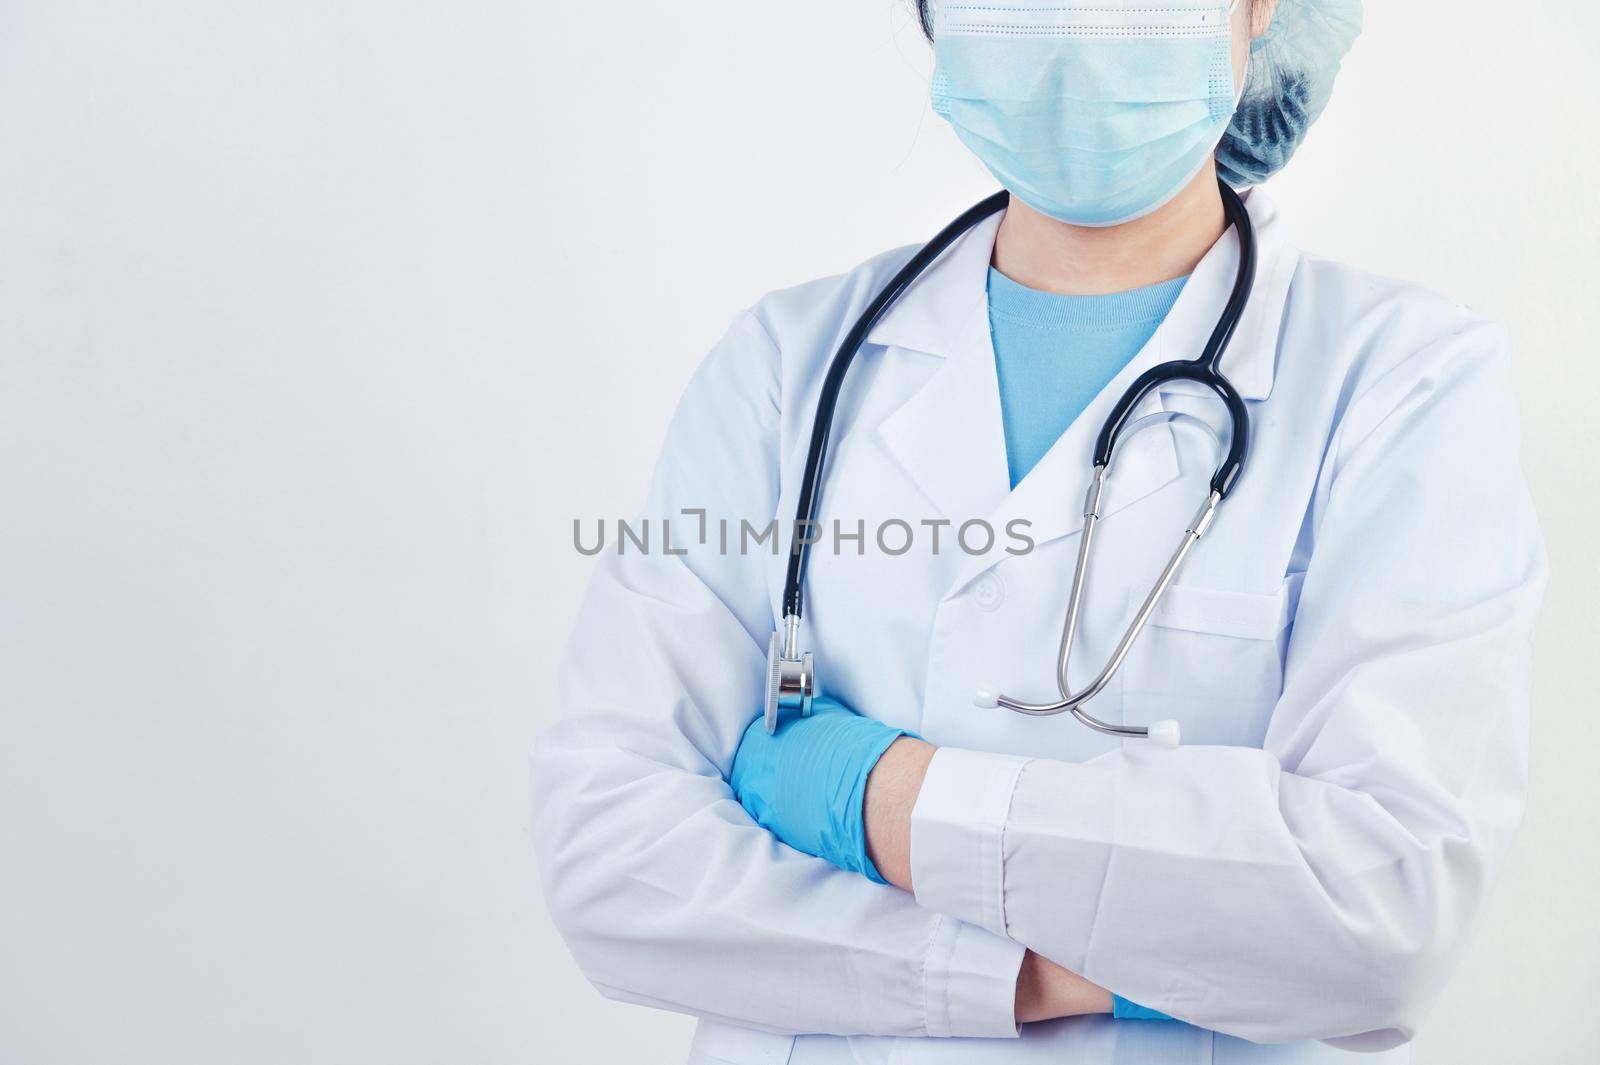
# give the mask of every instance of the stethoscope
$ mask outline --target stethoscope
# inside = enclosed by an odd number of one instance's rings
[[[1101,429],[1094,448],[1092,476],[1083,511],[1084,521],[1057,662],[1058,701],[1032,704],[983,688],[974,695],[977,707],[1003,707],[1028,716],[1046,717],[1068,712],[1091,729],[1109,736],[1147,738],[1169,749],[1180,744],[1179,722],[1164,719],[1147,726],[1112,724],[1093,717],[1082,707],[1104,689],[1123,663],[1193,547],[1212,524],[1220,504],[1237,484],[1249,446],[1249,419],[1243,400],[1218,367],[1247,305],[1255,275],[1256,253],[1253,227],[1244,204],[1231,187],[1219,181],[1226,216],[1239,235],[1239,267],[1230,297],[1202,353],[1196,359],[1168,361],[1142,373],[1115,405]],[[1168,412],[1129,421],[1136,405],[1160,385],[1177,380],[1193,381],[1211,389],[1224,402],[1232,425],[1226,454],[1210,483],[1209,493],[1103,668],[1081,692],[1070,690],[1068,671],[1104,489],[1118,443],[1149,425],[1187,416]],[[769,641],[765,725],[773,733],[783,711],[809,715],[817,685],[812,653],[799,650],[799,630],[811,538],[799,535],[800,530],[816,528],[817,503],[829,436],[840,392],[849,368],[869,332],[921,274],[962,235],[1009,204],[1009,193],[1001,191],[965,211],[916,253],[872,301],[841,342],[821,386],[799,497],[783,598],[783,631],[773,633]]]

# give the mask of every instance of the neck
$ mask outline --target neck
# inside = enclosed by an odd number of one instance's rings
[[[1123,292],[1189,275],[1225,231],[1227,223],[1214,165],[1210,163],[1175,199],[1149,215],[1115,227],[1093,228],[1070,225],[1039,213],[1014,196],[997,234],[992,266],[1011,279],[1036,290],[1074,295],[1099,295]]]

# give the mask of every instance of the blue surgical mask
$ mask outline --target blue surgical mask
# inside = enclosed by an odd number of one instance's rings
[[[1120,224],[1151,213],[1174,198],[1204,167],[1228,126],[1238,100],[1232,58],[1231,15],[1239,0],[1216,0],[939,0],[935,14],[934,108],[1007,189],[1037,211],[1074,225],[1103,227]]]

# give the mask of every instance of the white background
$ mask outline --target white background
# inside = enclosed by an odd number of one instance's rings
[[[542,910],[529,840],[525,753],[552,706],[552,673],[590,566],[571,550],[571,521],[633,512],[677,393],[729,319],[766,290],[844,269],[881,249],[922,239],[991,185],[925,105],[929,56],[900,0],[609,2],[605,0],[0,0],[0,1063],[651,1062],[681,1060],[688,1020],[605,1002],[583,982]],[[1426,1065],[1589,1061],[1600,1036],[1600,841],[1595,762],[1596,450],[1600,14],[1590,0],[1404,2],[1378,1],[1323,123],[1274,192],[1305,247],[1450,292],[1514,326],[1529,468],[1555,568],[1539,649],[1532,802],[1525,829],[1474,946],[1416,1049]]]

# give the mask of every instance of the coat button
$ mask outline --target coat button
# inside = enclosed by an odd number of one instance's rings
[[[984,575],[974,583],[972,592],[973,600],[980,609],[990,612],[997,610],[1004,600],[1004,585],[999,577],[991,573]]]

